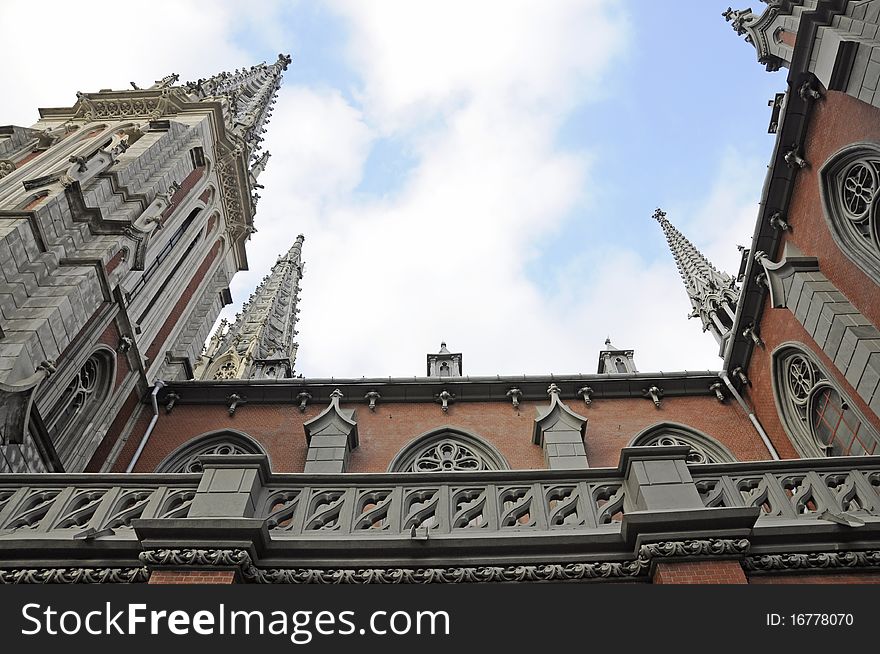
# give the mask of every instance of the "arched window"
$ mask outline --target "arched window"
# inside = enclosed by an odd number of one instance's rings
[[[666,422],[652,426],[638,434],[631,442],[629,446],[670,446],[687,445],[692,449],[687,458],[687,463],[692,464],[721,463],[733,462],[737,460],[728,449],[714,438],[684,425]]]
[[[201,472],[202,466],[197,457],[208,455],[265,454],[261,446],[250,437],[240,432],[226,430],[196,437],[173,452],[158,466],[156,471],[162,473],[184,473]]]
[[[422,435],[412,441],[394,458],[389,467],[389,472],[428,472],[506,470],[509,466],[503,456],[490,444],[478,436],[453,428],[443,428]]]
[[[880,217],[878,207],[880,203],[880,144],[858,143],[847,147],[828,160],[820,171],[821,189],[824,213],[831,232],[837,244],[848,257],[876,282],[880,284]]]
[[[786,345],[774,354],[774,392],[782,421],[800,456],[810,457],[860,455],[880,453],[877,446],[880,436],[852,404],[848,397],[837,388],[825,370],[807,350],[793,345]]]
[[[59,455],[65,463],[75,453],[81,442],[91,436],[89,425],[95,418],[110,392],[115,372],[115,356],[109,349],[101,348],[92,353],[69,382],[47,415],[46,424]]]

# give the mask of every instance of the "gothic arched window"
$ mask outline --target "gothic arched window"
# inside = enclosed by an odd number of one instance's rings
[[[69,382],[48,413],[47,427],[60,457],[66,462],[76,451],[82,442],[92,435],[89,426],[98,414],[98,411],[110,393],[115,369],[115,358],[111,351],[102,348],[93,352]]]
[[[880,453],[877,446],[880,436],[853,405],[851,401],[836,387],[823,368],[807,350],[789,345],[779,350],[774,356],[774,390],[780,415],[796,449],[804,457],[842,456]]]
[[[401,450],[389,466],[389,472],[428,472],[506,470],[509,466],[501,454],[491,445],[479,437],[457,429],[446,428],[430,432],[418,437]]]
[[[733,462],[737,460],[728,449],[714,438],[684,425],[666,422],[655,425],[644,430],[633,439],[629,446],[674,446],[687,445],[692,449],[687,458],[687,463],[692,464],[721,463]]]
[[[158,466],[156,471],[162,473],[186,473],[201,472],[202,468],[199,457],[205,455],[230,455],[253,454],[266,454],[260,445],[248,436],[239,432],[227,430],[199,436],[183,445],[173,452]]]
[[[836,243],[848,257],[876,282],[880,284],[880,202],[880,144],[858,143],[847,147],[829,159],[820,171],[821,189],[825,217]]]

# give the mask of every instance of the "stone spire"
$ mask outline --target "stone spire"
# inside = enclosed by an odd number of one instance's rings
[[[716,269],[702,253],[667,220],[665,212],[658,208],[653,215],[663,230],[681,276],[693,309],[689,317],[700,317],[704,331],[711,331],[720,347],[720,356],[722,356],[733,325],[739,293],[733,278],[729,275]]]
[[[276,94],[281,84],[282,75],[292,60],[289,55],[280,54],[275,62],[271,65],[263,63],[231,72],[222,72],[206,79],[200,79],[195,82],[188,82],[185,86],[192,100],[207,101],[219,101],[223,107],[227,128],[240,143],[247,156],[248,162],[257,162],[260,158],[258,152],[266,130],[265,125],[272,113],[272,108],[276,101]]]
[[[300,282],[303,273],[302,248],[304,237],[300,234],[286,255],[279,257],[268,275],[264,278],[231,324],[222,321],[209,342],[195,374],[196,379],[272,379],[293,378],[294,364],[298,346],[295,342]]]

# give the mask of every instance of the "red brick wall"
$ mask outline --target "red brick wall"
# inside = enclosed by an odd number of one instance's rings
[[[192,570],[176,571],[175,570],[158,570],[151,572],[148,584],[171,585],[197,584],[226,585],[235,584],[235,571]]]
[[[172,215],[193,188],[201,179],[204,175],[206,170],[205,166],[201,166],[193,169],[181,183],[181,187],[173,194],[169,205],[162,214],[162,218],[166,219]]]
[[[805,255],[817,257],[823,274],[874,324],[880,326],[880,307],[878,287],[838,248],[827,226],[820,197],[818,171],[826,161],[842,148],[851,143],[864,140],[880,141],[880,110],[840,92],[829,91],[824,99],[816,102],[805,143],[804,155],[810,166],[798,175],[786,220],[792,225],[792,230],[784,234],[784,240],[793,242]],[[757,415],[782,458],[797,458],[797,454],[782,426],[773,398],[770,353],[780,344],[787,341],[797,341],[811,348],[834,379],[871,423],[880,430],[880,420],[865,404],[828,358],[815,343],[788,309],[772,309],[766,299],[760,332],[767,349],[756,349],[749,366],[748,375],[753,384],[746,394]]]
[[[115,322],[111,322],[99,338],[98,341],[116,351],[120,342],[120,332]],[[124,353],[117,352],[116,361],[116,376],[114,385],[114,389],[119,387],[131,370],[127,357]]]
[[[451,405],[445,415],[437,404],[380,403],[373,413],[362,403],[342,404],[345,409],[354,408],[357,412],[359,447],[351,453],[350,470],[354,472],[384,472],[398,452],[413,439],[428,431],[446,426],[456,427],[478,434],[494,445],[514,469],[541,469],[545,467],[542,447],[532,444],[532,433],[537,403],[524,401],[517,412],[508,402],[464,402]],[[740,460],[762,460],[770,457],[747,418],[730,402],[722,404],[708,397],[665,398],[660,411],[647,399],[595,400],[589,409],[579,401],[570,401],[570,407],[588,418],[586,449],[591,467],[612,467],[618,464],[620,450],[640,431],[661,421],[671,421],[691,425],[723,442]],[[225,406],[178,404],[168,418],[162,413],[136,471],[152,471],[167,455],[192,438],[210,431],[228,428],[245,432],[263,445],[271,458],[273,469],[279,472],[299,472],[303,470],[307,447],[302,424],[320,413],[327,405],[310,405],[304,414],[294,405],[243,404],[230,418]],[[123,469],[136,447],[130,441],[118,466]],[[145,412],[135,431],[141,433],[150,419]]]
[[[114,446],[121,434],[127,421],[140,406],[138,394],[135,388],[129,395],[111,424],[101,443],[94,453],[89,463],[86,467],[86,472],[98,472]]]
[[[870,423],[880,430],[880,420],[855,391],[848,382],[788,309],[774,309],[769,306],[769,297],[765,299],[764,316],[761,322],[761,335],[766,344],[766,349],[756,348],[751,359],[748,372],[752,385],[746,392],[746,396],[761,423],[782,458],[799,458],[797,453],[783,428],[775,403],[772,384],[772,351],[783,342],[794,341],[802,343],[812,350],[815,356],[824,366],[833,380],[845,391],[852,403],[856,406]]]
[[[748,583],[740,563],[736,561],[713,561],[702,561],[671,563],[658,563],[653,576],[653,583],[658,584],[744,584]]]
[[[748,584],[876,584],[880,583],[880,573],[841,573],[833,572],[822,574],[795,574],[773,575],[759,575],[749,576]]]
[[[841,92],[829,91],[824,99],[816,102],[805,143],[805,158],[811,166],[802,171],[797,177],[787,218],[793,229],[784,235],[807,255],[818,257],[822,273],[875,325],[880,325],[880,305],[877,286],[838,248],[826,224],[819,192],[818,172],[822,165],[838,151],[851,143],[868,140],[880,142],[880,110]]]
[[[153,342],[147,350],[146,355],[147,359],[152,362],[161,349],[169,335],[183,315],[190,300],[222,247],[222,241],[218,240],[214,245],[193,276],[185,290],[167,317],[165,322]]]

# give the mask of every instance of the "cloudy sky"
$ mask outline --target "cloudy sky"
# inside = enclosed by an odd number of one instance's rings
[[[466,375],[596,372],[597,354],[608,334],[619,347],[634,348],[640,371],[715,370],[720,364],[714,339],[686,316],[691,308],[652,211],[659,206],[718,266],[735,274],[740,257],[735,245],[749,243],[772,141],[767,101],[784,88],[784,73],[767,73],[755,60],[755,52],[720,17],[728,1],[690,0],[415,1],[152,0],[148,2],[44,1],[36,18],[33,1],[5,0],[0,5],[0,39],[7,53],[20,53],[1,68],[0,123],[29,125],[37,119],[36,106],[71,106],[76,92],[144,85],[176,71],[185,81],[292,53],[265,145],[273,155],[260,182],[265,185],[249,250],[250,269],[233,279],[231,317],[274,260],[302,232],[306,237],[297,370],[308,377],[424,375],[425,355],[442,341],[463,354]]]

